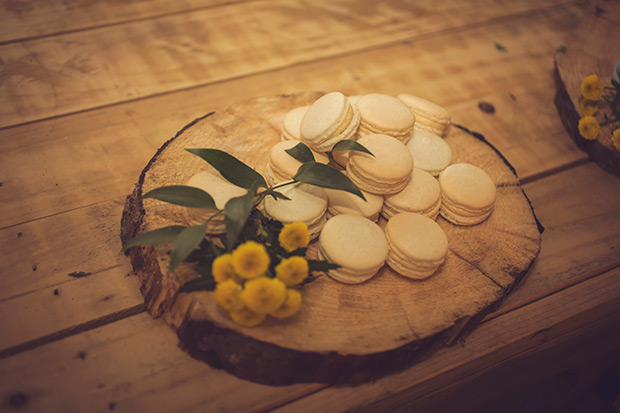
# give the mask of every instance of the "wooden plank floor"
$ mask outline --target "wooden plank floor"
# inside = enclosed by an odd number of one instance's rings
[[[418,409],[422,411],[452,410],[454,400],[465,400],[462,411],[476,411],[529,386],[534,373],[543,381],[586,362],[578,355],[588,353],[591,366],[620,347],[620,179],[599,169],[568,137],[554,107],[553,56],[583,16],[609,4],[551,0],[410,1],[368,2],[346,0],[302,2],[279,0],[227,1],[207,0],[116,2],[17,2],[0,0],[0,328],[0,410],[55,411],[317,411]],[[341,91],[346,94],[407,92],[433,100],[450,110],[454,122],[483,134],[514,166],[544,228],[542,252],[520,286],[460,344],[443,350],[409,370],[356,388],[312,384],[272,387],[246,382],[190,358],[178,348],[176,336],[164,323],[143,313],[139,284],[126,257],[120,253],[120,217],[125,196],[130,193],[140,172],[158,147],[193,119],[246,98],[304,90]],[[494,105],[494,115],[479,110],[480,100]],[[92,273],[76,280],[67,275],[77,270]],[[482,392],[486,385],[497,392]]]

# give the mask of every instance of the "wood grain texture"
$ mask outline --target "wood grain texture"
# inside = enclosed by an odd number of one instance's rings
[[[468,162],[483,168],[491,177],[498,188],[494,212],[485,223],[471,227],[455,226],[442,219],[438,221],[448,237],[450,247],[446,261],[434,276],[423,282],[414,282],[399,276],[386,266],[368,282],[357,285],[343,285],[323,276],[304,289],[304,306],[295,318],[284,322],[269,320],[258,328],[243,328],[234,324],[216,304],[209,293],[178,294],[177,290],[185,282],[195,277],[188,264],[171,275],[166,271],[167,261],[166,246],[135,248],[130,253],[134,269],[142,280],[147,308],[151,314],[162,317],[177,330],[184,346],[193,354],[244,378],[274,384],[315,381],[323,382],[368,380],[404,368],[430,347],[445,339],[450,329],[457,328],[494,306],[527,271],[540,250],[540,234],[534,216],[516,175],[493,148],[463,131],[456,129],[445,139],[452,146],[454,162]],[[280,140],[280,126],[283,116],[293,108],[314,102],[322,93],[312,92],[253,99],[237,104],[193,124],[158,151],[145,170],[133,195],[129,197],[123,217],[122,231],[125,242],[141,232],[177,223],[184,224],[180,208],[152,200],[140,201],[140,194],[160,186],[184,183],[195,173],[206,168],[204,161],[186,152],[183,148],[212,147],[229,152],[261,173],[266,165],[270,148]]]
[[[333,56],[340,55],[415,38],[521,13],[527,14],[545,7],[566,3],[558,0],[512,2],[505,0],[484,0],[475,4],[453,0],[442,2],[411,3],[404,1],[377,4],[370,2],[361,4],[352,0],[325,1],[306,4],[279,0],[241,3],[184,15],[177,15],[49,37],[24,41],[0,46],[0,54],[3,63],[0,67],[0,100],[8,103],[0,106],[0,127],[8,126],[197,86]]]
[[[584,139],[580,134],[578,128],[579,119],[583,116],[580,109],[580,102],[582,98],[580,87],[582,80],[590,74],[596,74],[606,87],[611,87],[611,77],[615,66],[620,60],[620,13],[620,4],[616,3],[598,5],[575,29],[567,40],[566,45],[566,52],[557,54],[555,60],[558,87],[555,103],[566,129],[578,146],[603,168],[615,174],[620,176],[620,150],[614,146],[611,140],[612,130],[610,125],[603,125],[597,139],[592,141]],[[599,122],[604,122],[603,114],[614,116],[610,109],[602,106],[596,116]]]
[[[250,97],[302,90],[342,90],[346,95],[375,91],[394,95],[405,92],[428,98],[447,108],[455,121],[489,137],[516,169],[521,179],[529,179],[547,171],[558,169],[588,158],[566,135],[556,111],[551,104],[554,91],[548,84],[553,66],[549,57],[563,40],[565,33],[579,20],[580,8],[568,7],[534,14],[501,23],[463,29],[458,32],[458,42],[452,34],[437,35],[416,41],[294,66],[202,87],[7,129],[0,129],[0,179],[3,183],[0,198],[3,212],[0,216],[0,228],[118,198],[130,192],[137,177],[156,149],[192,119]],[[482,112],[477,105],[482,98],[496,107],[494,116]],[[493,48],[493,41],[500,41],[510,48],[502,54]]]
[[[70,3],[61,1],[33,1],[23,2],[19,1],[3,0],[0,4],[0,43],[13,42],[20,40],[100,27],[146,19],[151,19],[171,14],[184,13],[190,13],[197,10],[232,2],[229,0],[181,0],[172,2],[163,0],[149,1],[95,1]]]

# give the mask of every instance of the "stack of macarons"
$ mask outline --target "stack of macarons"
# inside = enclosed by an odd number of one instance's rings
[[[360,123],[358,134],[361,137],[373,134],[381,134],[390,136],[402,142],[406,143],[409,139],[412,131],[416,122],[416,118],[413,112],[401,101],[395,97],[383,94],[374,93],[362,96],[358,99],[356,104],[360,114]]]
[[[202,171],[193,176],[187,181],[186,185],[198,188],[210,194],[214,201],[217,209],[223,209],[226,203],[232,198],[241,196],[247,193],[246,189],[237,186],[231,183],[216,172]],[[221,234],[226,232],[225,218],[223,214],[216,214],[217,210],[197,208],[188,208],[184,210],[187,222],[191,225],[196,225],[203,224],[208,218],[210,220],[207,226],[207,234]]]
[[[447,135],[451,122],[451,116],[444,108],[434,103],[420,97],[407,94],[401,94],[397,97],[408,106],[415,115],[416,119],[415,128],[428,131],[440,136],[444,137]]]

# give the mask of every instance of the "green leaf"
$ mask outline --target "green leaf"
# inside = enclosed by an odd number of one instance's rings
[[[612,79],[616,82],[620,83],[620,59],[616,64],[613,71],[612,75]]]
[[[321,187],[347,191],[356,195],[365,200],[365,198],[359,188],[344,174],[334,168],[324,164],[316,162],[309,162],[301,165],[292,179],[298,182],[303,182]]]
[[[268,186],[265,180],[260,174],[250,167],[236,158],[223,151],[216,149],[208,149],[186,149],[187,151],[196,155],[202,158],[212,166],[226,179],[230,182],[240,187],[248,189],[256,182],[259,187],[267,188]]]
[[[350,140],[342,140],[334,145],[331,151],[338,151],[351,150],[363,152],[368,154],[374,156],[368,149],[356,141]]]
[[[169,271],[174,271],[183,260],[188,257],[193,250],[198,246],[204,237],[207,229],[207,224],[205,224],[187,227],[182,230],[176,239],[170,253]]]
[[[216,285],[215,280],[211,277],[199,277],[186,282],[178,291],[181,293],[186,293],[194,291],[213,291]]]
[[[231,251],[254,205],[254,196],[256,192],[256,186],[254,186],[244,195],[239,197],[231,198],[226,204],[224,208],[226,228],[226,242],[227,250]]]
[[[496,49],[501,52],[507,52],[507,48],[505,46],[498,42],[495,42],[494,44]]]
[[[77,271],[79,272],[72,272],[66,275],[76,278],[80,278],[85,277],[91,275],[91,273],[89,272]]]
[[[327,271],[331,269],[336,269],[341,267],[337,264],[331,263],[327,261],[323,260],[308,260],[309,267],[309,271],[311,272],[316,271],[323,271],[321,272]]]
[[[217,209],[214,200],[210,194],[199,188],[182,185],[173,185],[157,188],[150,191],[143,195],[143,198],[151,198],[170,203],[188,207]]]
[[[186,227],[179,225],[173,225],[146,232],[139,235],[131,240],[123,247],[123,251],[135,246],[144,245],[149,245],[170,242],[174,241],[177,237]]]
[[[287,153],[297,160],[303,163],[307,162],[311,162],[315,161],[314,155],[310,149],[302,142],[299,142],[295,147],[285,150]]]

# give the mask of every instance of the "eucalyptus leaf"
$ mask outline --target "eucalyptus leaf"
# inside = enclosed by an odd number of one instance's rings
[[[135,246],[144,245],[149,245],[170,242],[174,241],[177,237],[186,227],[179,225],[173,225],[146,232],[135,237],[131,240],[123,247],[123,251]]]
[[[358,142],[353,140],[342,140],[334,145],[331,151],[336,151],[351,150],[363,152],[368,154],[374,156],[369,150]]]
[[[303,163],[307,162],[311,162],[315,161],[314,155],[310,149],[302,141],[292,148],[285,150],[287,153],[297,160]]]
[[[182,185],[172,185],[158,188],[152,190],[143,195],[143,198],[151,198],[170,203],[188,207],[201,208],[217,209],[214,200],[210,194],[199,188]]]
[[[244,195],[239,197],[231,198],[226,204],[224,208],[226,229],[226,242],[227,250],[231,251],[254,205],[254,196],[256,192],[256,186],[254,186]]]
[[[197,149],[186,149],[187,151],[200,157],[212,166],[226,179],[230,182],[240,187],[248,189],[256,182],[258,187],[262,187],[267,188],[268,186],[264,178],[256,171],[247,165],[231,155],[221,150],[205,148]]]
[[[619,83],[620,83],[620,59],[616,64],[613,71],[612,75],[612,79]]]
[[[216,285],[215,280],[211,277],[200,277],[191,280],[185,283],[178,291],[181,293],[186,293],[194,291],[213,291]]]
[[[340,265],[323,260],[308,260],[309,267],[309,271],[311,272],[316,271],[327,271],[331,269],[336,269],[340,268]]]
[[[207,229],[207,224],[205,224],[187,227],[182,230],[176,239],[170,253],[169,271],[174,271],[182,261],[183,262],[200,243],[204,237]]]
[[[293,179],[298,182],[302,182],[325,188],[328,188],[347,191],[356,195],[365,200],[364,196],[358,187],[344,174],[332,167],[318,162],[309,162],[301,165]]]

